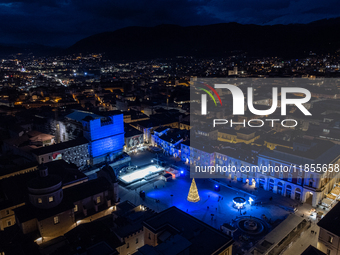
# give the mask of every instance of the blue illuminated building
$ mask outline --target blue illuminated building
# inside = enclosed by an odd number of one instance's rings
[[[83,134],[85,138],[89,141],[89,146],[90,164],[94,165],[106,162],[114,161],[116,157],[122,153],[124,144],[124,129],[123,114],[119,111],[114,111],[104,115],[98,115],[90,113],[84,117],[81,121],[83,128]]]

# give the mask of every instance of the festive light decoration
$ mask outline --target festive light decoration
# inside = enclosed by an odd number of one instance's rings
[[[241,197],[236,197],[233,199],[234,207],[238,209],[243,208],[246,203],[246,199],[245,199]]]
[[[251,206],[253,201],[254,201],[250,196],[248,201]]]
[[[198,202],[200,199],[198,192],[197,186],[196,185],[195,180],[193,177],[192,181],[188,195],[187,200],[191,202]]]

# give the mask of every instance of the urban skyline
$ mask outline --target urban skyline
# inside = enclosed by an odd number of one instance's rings
[[[340,171],[340,42],[338,38],[340,14],[337,2],[299,1],[248,1],[244,3],[228,1],[81,1],[0,1],[0,13],[4,19],[0,26],[0,133],[0,255],[94,255],[335,255],[339,255]]]

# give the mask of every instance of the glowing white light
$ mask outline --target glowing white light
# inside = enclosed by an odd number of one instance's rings
[[[36,239],[35,242],[39,244],[40,243],[42,242],[42,237],[40,237]]]
[[[149,174],[151,174],[163,171],[163,168],[158,168],[154,165],[147,167],[143,169],[134,171],[133,172],[120,177],[123,181],[128,183],[133,182],[137,180],[142,179]]]
[[[250,205],[251,203],[252,205],[253,200],[254,201],[250,196],[248,201]]]

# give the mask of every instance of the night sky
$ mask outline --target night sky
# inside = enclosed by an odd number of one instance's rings
[[[195,0],[126,0],[119,1],[111,0],[30,0],[24,1],[0,0],[0,43],[13,44],[35,43],[56,46],[69,46],[83,38],[100,32],[111,31],[128,26],[153,26],[161,24],[175,24],[184,26],[209,24],[225,22],[236,22],[244,24],[274,24],[307,23],[320,19],[338,17],[340,16],[340,8],[338,0],[321,1],[317,0]]]

